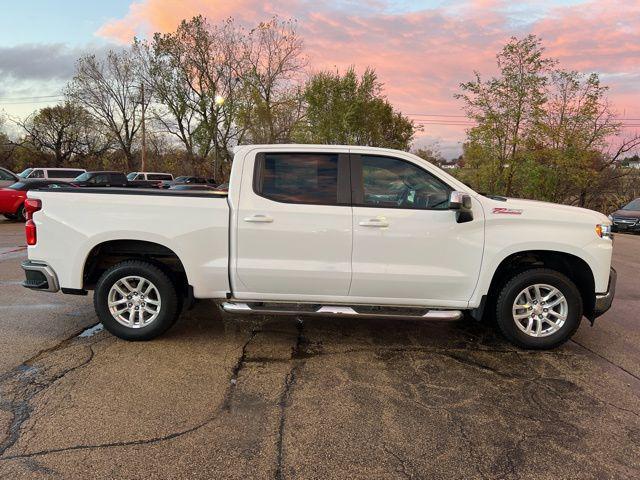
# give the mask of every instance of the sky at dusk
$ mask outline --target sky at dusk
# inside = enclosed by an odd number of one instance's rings
[[[247,0],[113,0],[96,2],[75,0],[9,2],[3,0],[0,21],[0,111],[11,117],[25,116],[34,109],[58,101],[61,87],[72,76],[75,59],[84,52],[101,53],[128,43],[135,35],[144,37],[155,31],[172,31],[181,19],[201,13],[214,22],[232,16],[242,23],[251,26],[274,15],[297,19],[299,32],[304,39],[310,70],[374,66],[385,85],[386,95],[397,108],[425,125],[416,145],[437,141],[447,158],[459,153],[467,124],[459,102],[452,97],[461,82],[473,79],[474,69],[486,77],[495,72],[495,54],[510,37],[535,33],[541,37],[549,55],[558,59],[564,68],[599,73],[604,82],[610,86],[610,99],[621,119],[628,124],[640,124],[640,0],[583,1],[569,0],[518,2],[490,0],[429,1],[393,0],[273,0],[269,1]],[[631,134],[640,129],[629,125],[625,132]]]

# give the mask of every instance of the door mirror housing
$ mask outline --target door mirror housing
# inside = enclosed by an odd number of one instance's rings
[[[471,196],[464,192],[458,191],[451,191],[449,199],[449,209],[456,211],[456,219],[458,223],[464,223],[473,220],[472,203]]]

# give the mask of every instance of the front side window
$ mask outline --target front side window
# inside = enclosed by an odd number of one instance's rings
[[[40,169],[34,169],[28,177],[30,179],[35,179],[44,178],[44,171]]]
[[[311,153],[267,153],[259,155],[256,159],[256,171],[254,179],[254,189],[257,194],[275,201],[290,203],[333,205],[340,203],[338,197],[338,176],[339,154]]]
[[[418,166],[406,161],[391,157],[361,155],[361,198],[355,198],[355,204],[362,206],[385,208],[423,209],[448,209],[449,196],[452,189],[440,180]]]

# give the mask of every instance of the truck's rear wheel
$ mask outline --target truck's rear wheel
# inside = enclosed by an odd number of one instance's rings
[[[96,313],[107,330],[120,338],[127,340],[149,340],[160,335],[173,325],[179,313],[179,303],[175,286],[164,272],[152,264],[137,260],[128,260],[120,263],[110,268],[102,274],[95,287],[94,302]]]
[[[560,345],[568,340],[579,326],[583,311],[581,295],[574,283],[564,275],[554,270],[541,268],[525,271],[515,276],[504,285],[497,299],[496,320],[499,328],[506,338],[519,347],[532,349],[549,349]]]

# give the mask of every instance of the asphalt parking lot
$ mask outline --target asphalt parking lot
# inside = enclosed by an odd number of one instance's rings
[[[201,302],[162,338],[147,343],[126,343],[97,328],[90,298],[31,292],[21,287],[22,273],[19,265],[25,256],[22,225],[0,220],[0,478],[236,478],[240,479],[345,478],[379,479],[528,478],[640,478],[640,236],[617,235],[614,258],[619,280],[615,306],[592,327],[585,320],[574,340],[552,352],[526,352],[511,347],[485,327],[472,321],[442,322],[287,317],[232,317],[220,314],[213,303]]]

